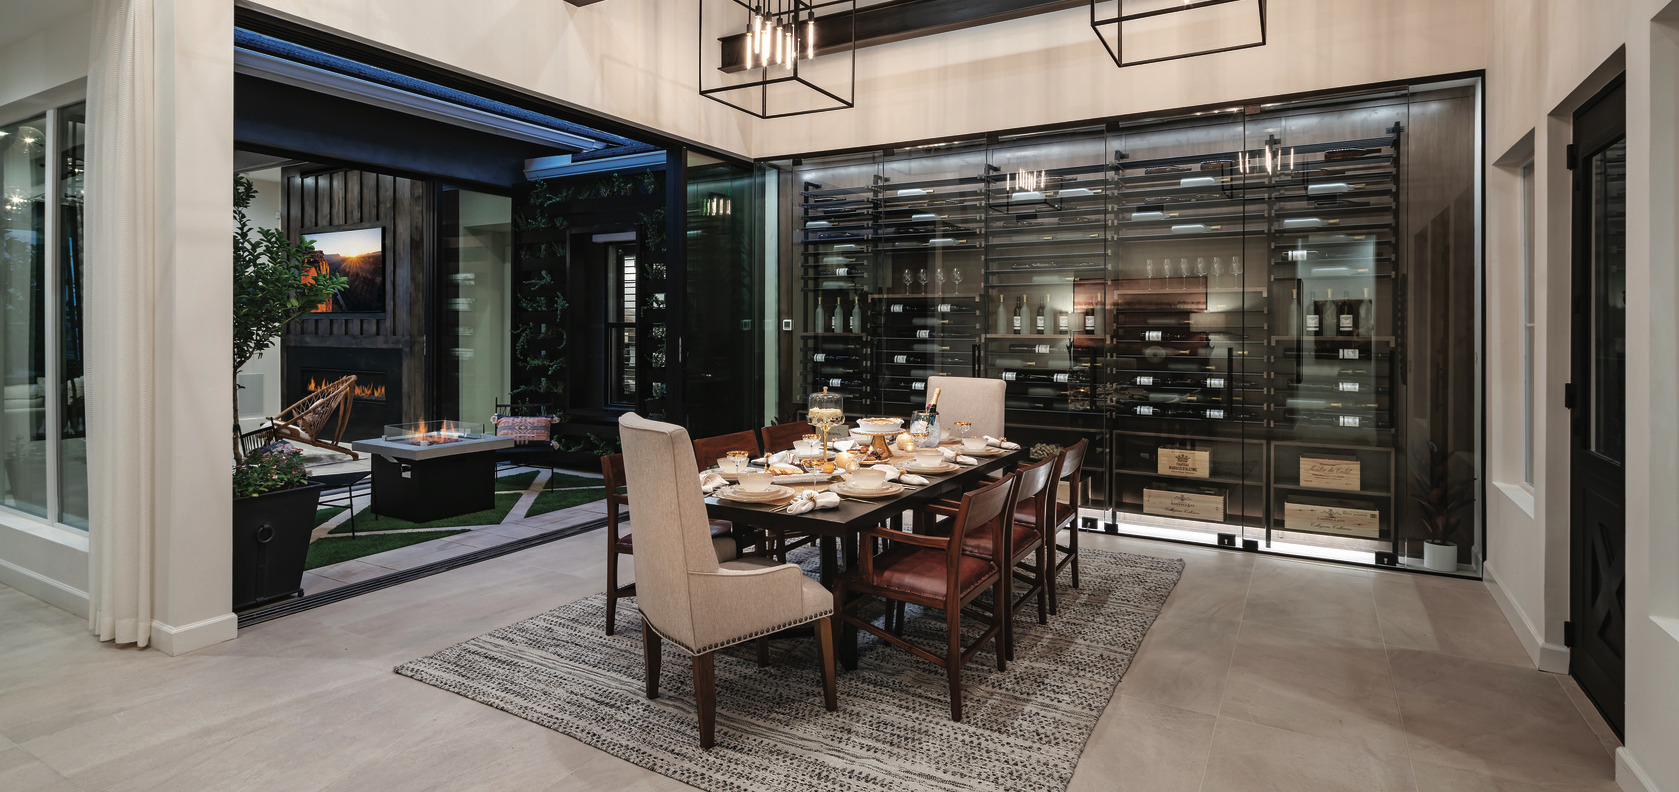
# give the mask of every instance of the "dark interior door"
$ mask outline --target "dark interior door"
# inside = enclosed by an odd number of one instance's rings
[[[1624,84],[1618,80],[1576,115],[1572,166],[1574,170],[1574,239],[1571,484],[1572,602],[1571,673],[1619,735],[1622,731],[1625,691],[1625,412],[1625,277],[1626,157]]]

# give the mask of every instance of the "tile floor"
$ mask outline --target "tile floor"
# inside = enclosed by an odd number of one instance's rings
[[[249,628],[237,640],[179,658],[95,643],[80,620],[0,586],[0,790],[380,790],[384,789],[675,790],[688,788],[536,725],[392,673],[393,665],[598,591],[603,585],[598,531]],[[1092,736],[1070,788],[1077,790],[1513,792],[1517,790],[1613,790],[1613,740],[1567,678],[1536,672],[1482,585],[1087,534],[1089,545],[1188,560],[1187,571]]]

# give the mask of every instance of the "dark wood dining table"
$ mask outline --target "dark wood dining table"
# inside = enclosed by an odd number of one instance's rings
[[[1026,458],[1025,450],[1012,450],[993,456],[976,458],[979,464],[942,474],[920,474],[931,483],[917,488],[908,488],[896,495],[865,500],[846,497],[837,508],[789,514],[772,505],[744,503],[708,496],[706,501],[709,518],[732,521],[739,528],[777,528],[816,536],[819,550],[819,581],[830,590],[841,568],[850,568],[858,562],[859,532],[864,528],[891,521],[929,501],[958,496],[994,471],[1011,467]],[[855,670],[857,661],[857,632],[855,627],[843,627],[837,639],[840,660],[847,670]]]

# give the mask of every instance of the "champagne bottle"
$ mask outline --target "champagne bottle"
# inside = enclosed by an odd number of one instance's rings
[[[942,390],[941,388],[934,388],[931,396],[927,404],[927,412],[936,420],[938,414],[937,403],[940,397]]]
[[[1012,334],[1024,334],[1024,320],[1025,306],[1024,295],[1019,295],[1017,299],[1012,318]]]
[[[1046,333],[1046,317],[1045,313],[1047,297],[1041,296],[1035,319],[1035,332],[1040,335]]]
[[[1364,288],[1364,298],[1360,304],[1358,311],[1358,327],[1359,335],[1366,337],[1373,337],[1375,328],[1375,307],[1368,288]]]
[[[1010,321],[1008,309],[1005,304],[1004,297],[1000,292],[997,296],[996,321],[996,333],[1001,334],[1009,332]]]
[[[1326,290],[1324,299],[1320,301],[1316,307],[1319,315],[1319,325],[1320,335],[1331,336],[1337,335],[1338,316],[1339,312],[1332,290]]]
[[[1343,336],[1352,336],[1357,334],[1356,319],[1356,305],[1349,292],[1344,299],[1336,303],[1338,314],[1337,334]]]
[[[836,296],[833,315],[831,317],[831,331],[835,333],[840,333],[844,332],[844,324],[843,326],[844,315],[840,297]]]

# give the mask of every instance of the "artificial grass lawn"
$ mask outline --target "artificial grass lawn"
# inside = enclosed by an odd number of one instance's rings
[[[324,524],[345,510],[345,507],[323,507],[317,509],[315,517],[314,526],[318,527]]]
[[[595,488],[545,491],[537,497],[528,511],[526,516],[535,516],[603,499],[606,495],[604,488],[596,487]]]
[[[491,525],[500,524],[522,496],[522,492],[495,494],[494,505],[491,509],[430,521],[417,523],[384,515],[377,515],[365,510],[358,513],[355,519],[355,532],[401,531]],[[329,531],[332,536],[351,533],[351,524],[347,521]]]
[[[467,532],[463,530],[444,530],[338,538],[334,537],[321,538],[311,543],[307,557],[305,569],[309,570],[394,549]]]
[[[496,488],[497,492],[516,491],[525,491],[538,475],[537,471],[530,471],[525,473],[503,476],[496,479]]]

